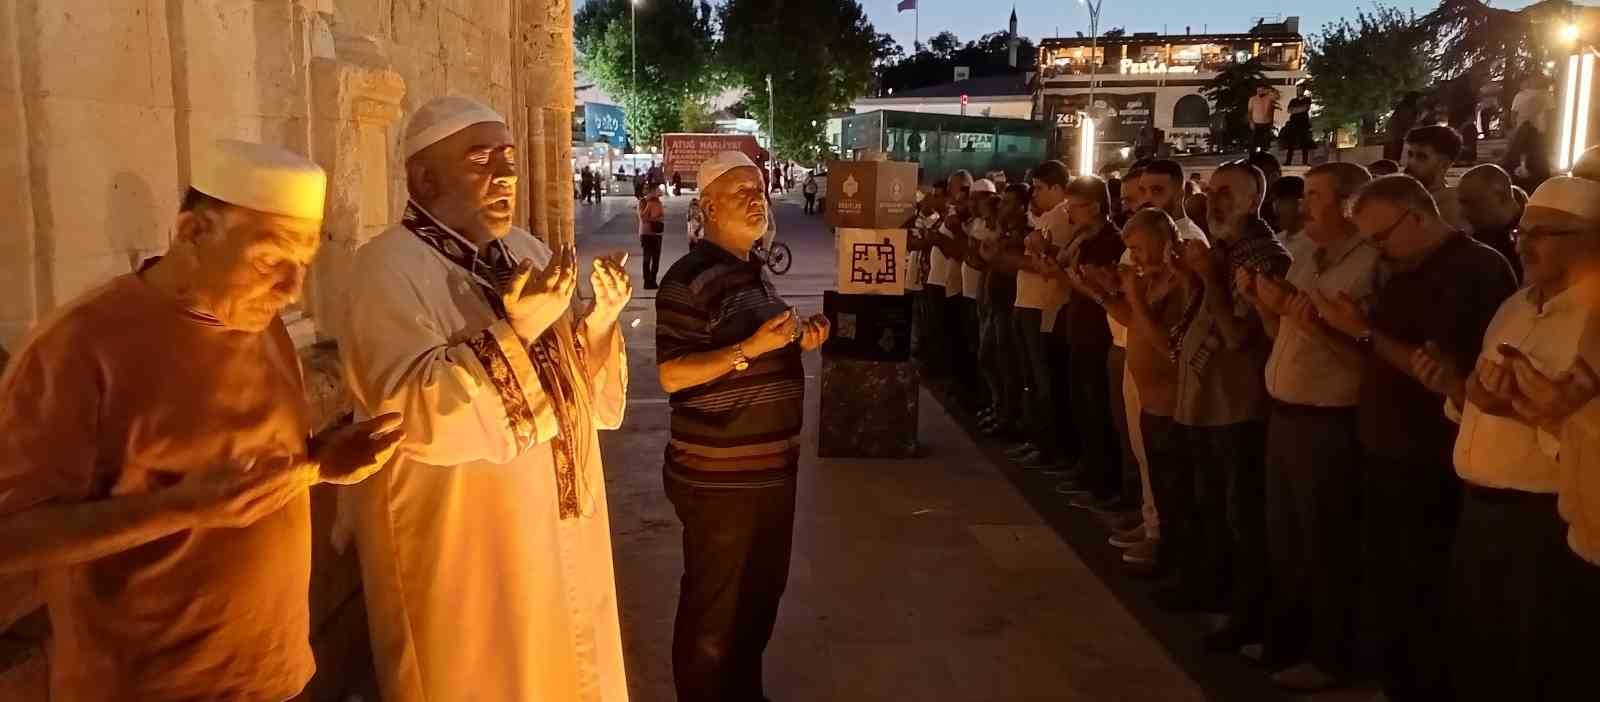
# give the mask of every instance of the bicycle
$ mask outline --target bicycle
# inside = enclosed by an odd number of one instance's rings
[[[758,246],[752,250],[752,254],[775,275],[784,275],[792,266],[792,252],[789,246],[782,242],[775,241],[765,247]]]

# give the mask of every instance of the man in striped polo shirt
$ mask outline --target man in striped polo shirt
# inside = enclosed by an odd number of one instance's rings
[[[673,643],[674,675],[679,702],[762,701],[761,657],[772,632],[789,567],[805,381],[801,353],[818,348],[829,335],[829,323],[820,315],[802,321],[778,294],[760,262],[749,253],[766,232],[768,213],[760,170],[741,152],[724,151],[705,161],[697,180],[705,217],[705,243],[671,265],[657,294],[657,361],[661,385],[670,395],[672,414],[664,471],[665,489],[683,526],[684,563]]]

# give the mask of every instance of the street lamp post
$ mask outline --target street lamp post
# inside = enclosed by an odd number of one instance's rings
[[[773,81],[770,72],[766,77],[766,84],[769,94],[769,122],[768,126],[769,132],[769,150],[773,158],[776,158],[775,150],[776,146],[774,98]]]
[[[630,28],[631,32],[630,45],[630,50],[632,66],[630,92],[630,98],[637,104],[636,94],[637,88],[637,7],[641,0],[630,0]]]
[[[1095,92],[1100,58],[1098,54],[1098,24],[1103,0],[1078,0],[1088,10],[1090,18],[1090,75],[1085,118],[1080,121],[1079,162],[1080,170],[1087,175],[1093,172],[1094,157],[1093,150],[1097,141],[1093,132],[1098,126],[1098,121],[1095,117]]]

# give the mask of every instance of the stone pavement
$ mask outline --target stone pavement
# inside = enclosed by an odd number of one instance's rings
[[[902,461],[819,459],[815,456],[815,384],[810,384],[792,573],[766,666],[769,695],[778,702],[821,700],[911,700],[975,702],[1203,700],[1206,696],[928,393],[923,393],[921,424],[925,458]],[[672,701],[670,643],[681,558],[679,525],[662,491],[660,460],[669,412],[653,368],[653,301],[636,300],[623,318],[643,320],[628,330],[632,381],[626,429],[603,434],[630,687],[636,702]],[[820,292],[831,279],[831,239],[818,220],[801,215],[797,203],[779,204],[780,229],[797,254],[796,270],[778,284],[807,313],[820,310]],[[635,232],[631,198],[615,198],[580,214],[579,245],[584,254],[631,243]],[[665,265],[682,253],[682,201],[669,203]],[[808,360],[808,377],[816,376],[816,357]]]

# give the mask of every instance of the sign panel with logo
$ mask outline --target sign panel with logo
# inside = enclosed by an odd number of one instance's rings
[[[764,166],[766,159],[765,150],[761,149],[753,135],[730,134],[672,133],[662,135],[665,177],[670,180],[673,173],[681,174],[685,183],[694,183],[700,164],[721,151],[741,151],[751,158],[758,166]]]
[[[906,250],[907,238],[906,230],[898,228],[875,229],[839,228],[836,238],[838,248],[837,265],[837,291],[847,294],[903,295],[905,291],[906,279],[908,275]]]
[[[1087,94],[1055,95],[1046,95],[1046,110],[1051,121],[1060,126],[1077,126],[1075,114],[1079,112],[1087,112],[1099,120],[1098,136],[1100,140],[1112,142],[1135,142],[1142,128],[1152,123],[1155,92],[1142,92],[1128,94],[1096,93],[1094,109],[1090,109]]]
[[[828,164],[828,191],[826,195],[826,221],[833,226],[868,229],[899,227],[911,216],[915,208],[917,189],[917,164],[888,161],[833,161]]]
[[[584,141],[591,143],[607,143],[621,150],[629,145],[625,122],[625,115],[621,107],[594,103],[583,104],[582,116]]]

